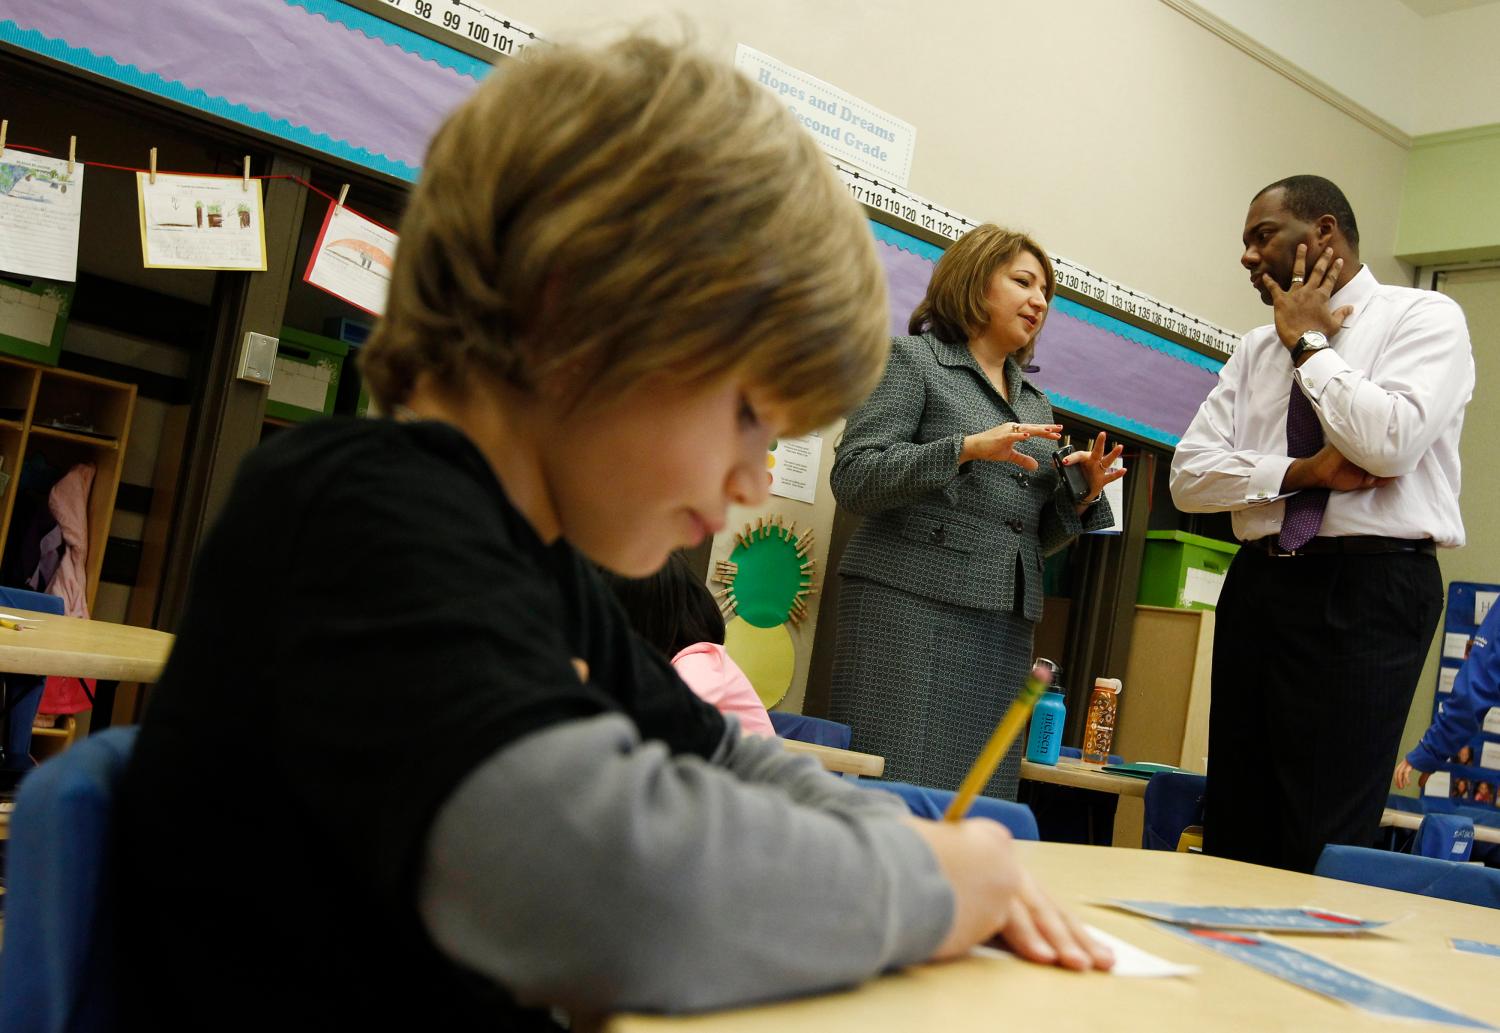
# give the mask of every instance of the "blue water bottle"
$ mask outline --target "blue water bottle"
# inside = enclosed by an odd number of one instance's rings
[[[1061,687],[1053,685],[1035,705],[1032,715],[1025,756],[1027,760],[1044,765],[1057,765],[1065,721],[1066,709]]]

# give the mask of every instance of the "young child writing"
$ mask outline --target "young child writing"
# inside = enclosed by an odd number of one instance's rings
[[[1111,961],[1020,867],[1006,832],[987,820],[948,825],[908,819],[898,801],[843,785],[765,739],[728,734],[724,717],[685,690],[664,659],[638,640],[589,563],[638,578],[722,527],[728,506],[764,501],[764,455],[772,437],[823,425],[855,404],[879,378],[886,350],[884,282],[866,224],[813,142],[772,94],[717,61],[636,37],[598,50],[558,47],[497,69],[437,132],[404,217],[386,314],[362,352],[362,373],[386,419],[321,423],[279,435],[249,458],[198,558],[174,653],[153,695],[124,784],[118,826],[125,1023],[172,1029],[220,1022],[265,1028],[551,1029],[554,1010],[705,1009],[844,986],[907,963],[955,956],[997,934],[1025,958],[1083,969]]]

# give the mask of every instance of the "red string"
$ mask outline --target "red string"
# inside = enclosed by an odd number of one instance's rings
[[[262,180],[280,179],[291,180],[332,203],[338,203],[336,198],[299,177],[292,175],[279,174],[271,175],[250,176],[249,179]],[[150,168],[140,168],[79,159],[75,159],[75,164],[126,172],[151,174]],[[188,175],[209,178],[244,179],[243,175],[175,172],[170,170],[157,169],[157,174],[178,175]],[[17,144],[7,141],[6,148],[26,151],[51,156],[52,152],[44,148]],[[346,209],[354,211],[345,204]]]

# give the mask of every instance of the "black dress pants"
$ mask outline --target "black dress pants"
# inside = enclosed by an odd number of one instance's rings
[[[1297,871],[1311,872],[1325,844],[1374,844],[1407,714],[1441,610],[1442,581],[1435,556],[1412,551],[1366,555],[1323,554],[1276,557],[1244,547],[1232,563],[1217,606],[1212,673],[1208,780],[1204,819],[1205,853]]]

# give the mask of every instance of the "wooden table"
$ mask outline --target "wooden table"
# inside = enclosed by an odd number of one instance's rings
[[[1060,759],[1055,766],[1039,764],[1023,759],[1020,771],[1020,778],[1027,780],[1113,794],[1120,798],[1116,807],[1111,843],[1118,847],[1140,847],[1144,818],[1144,797],[1147,780],[1105,773],[1096,765],[1088,765],[1069,759]]]
[[[877,778],[884,773],[884,757],[797,740],[781,739],[782,746],[789,751],[816,757],[826,770],[838,773]]]
[[[1307,937],[1294,940],[1299,949],[1500,1027],[1500,995],[1494,993],[1497,959],[1452,951],[1445,940],[1450,936],[1497,940],[1497,911],[1198,855],[1025,842],[1018,844],[1031,871],[1083,919],[1161,957],[1199,967],[1198,975],[1162,980],[1132,980],[1029,965],[1013,959],[972,958],[886,976],[853,991],[718,1014],[677,1018],[617,1016],[605,1024],[606,1033],[878,1033],[1044,1030],[1053,1033],[1150,1030],[1154,1033],[1200,1033],[1217,1030],[1325,1033],[1329,1030],[1453,1030],[1448,1027],[1380,1019],[1288,984],[1160,930],[1147,920],[1085,903],[1105,895],[1209,904],[1319,906],[1374,919],[1401,919],[1387,934],[1354,938]]]
[[[1425,814],[1387,808],[1382,812],[1381,827],[1392,826],[1410,830],[1418,829]],[[1484,825],[1475,822],[1474,827],[1474,837],[1477,842],[1500,843],[1500,827]]]
[[[0,627],[0,672],[97,679],[93,728],[107,727],[111,717],[115,687],[119,681],[154,682],[164,667],[175,637],[166,632],[96,620],[87,620],[1,607],[0,611],[36,620],[19,631]]]

